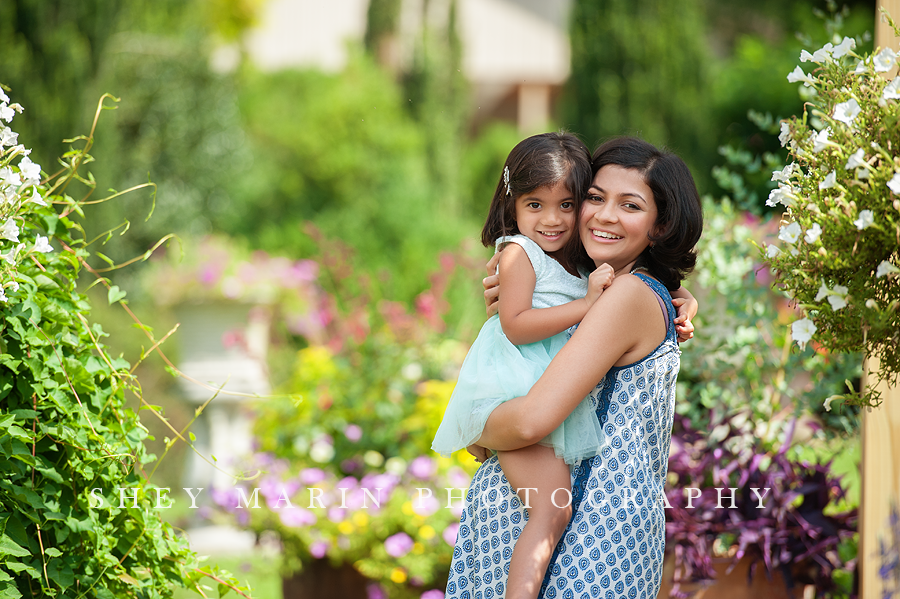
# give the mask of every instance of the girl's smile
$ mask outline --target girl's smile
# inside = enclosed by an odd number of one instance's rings
[[[575,228],[576,218],[575,209],[576,203],[574,197],[561,182],[556,185],[540,187],[532,192],[524,194],[515,200],[516,224],[521,234],[530,238],[546,253],[561,262],[561,251],[570,239]]]

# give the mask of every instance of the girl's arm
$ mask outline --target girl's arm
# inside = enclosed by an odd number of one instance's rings
[[[687,289],[682,286],[671,294],[673,299],[672,302],[677,310],[677,315],[674,321],[677,335],[679,342],[687,341],[693,337],[694,327],[691,321],[696,315],[698,311],[699,305],[696,299]]]
[[[545,372],[525,396],[512,399],[495,408],[488,419],[478,445],[498,450],[512,450],[537,443],[557,427],[596,385],[612,366],[629,364],[646,356],[665,339],[667,317],[663,314],[652,290],[636,277],[626,276],[615,280],[593,305],[573,335],[553,359]]]
[[[501,252],[499,268],[501,281],[503,279],[503,295],[499,308],[500,322],[505,335],[515,345],[531,343],[550,337],[567,329],[582,320],[589,308],[603,290],[612,280],[612,268],[605,265],[598,268],[592,275],[587,296],[558,306],[538,309],[532,308],[532,298],[536,282],[535,271],[524,249],[516,244],[511,244]]]

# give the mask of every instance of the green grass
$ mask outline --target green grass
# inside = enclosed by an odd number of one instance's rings
[[[280,558],[268,552],[261,551],[251,554],[210,557],[203,563],[217,566],[231,573],[239,580],[242,585],[249,585],[251,590],[248,594],[255,599],[282,599],[281,578],[278,569]],[[173,599],[197,599],[202,596],[195,592],[184,589],[175,589]],[[210,598],[219,597],[216,583],[208,578],[207,588],[202,591]],[[230,598],[241,597],[233,592],[229,592],[226,596]]]

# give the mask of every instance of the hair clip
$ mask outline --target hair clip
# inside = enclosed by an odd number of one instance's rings
[[[505,165],[504,170],[503,179],[506,186],[506,191],[507,195],[511,195],[510,176],[509,167]]]

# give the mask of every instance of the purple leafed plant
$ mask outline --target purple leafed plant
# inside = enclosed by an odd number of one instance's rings
[[[821,598],[836,589],[832,574],[838,569],[853,569],[856,559],[843,564],[838,554],[838,544],[856,533],[857,509],[839,513],[827,507],[845,496],[839,478],[831,473],[830,464],[810,464],[789,459],[786,452],[790,444],[790,436],[776,454],[762,450],[758,441],[742,432],[729,419],[703,432],[690,429],[687,417],[676,421],[669,462],[669,477],[666,548],[675,555],[675,580],[671,596],[684,597],[691,595],[680,587],[686,583],[711,583],[715,576],[713,560],[718,557],[731,557],[729,572],[744,557],[752,560],[748,575],[753,576],[762,563],[768,576],[777,571],[781,573],[788,588],[812,583]]]
[[[879,576],[883,581],[882,599],[891,599],[900,596],[900,516],[896,504],[892,504],[888,530],[884,534],[879,543],[881,558],[881,566],[879,570]]]

